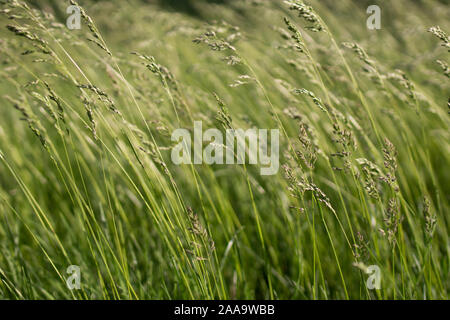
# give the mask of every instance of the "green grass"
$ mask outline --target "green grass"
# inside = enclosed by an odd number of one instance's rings
[[[57,3],[57,19],[50,14],[55,8],[42,1],[38,10],[24,5],[22,1],[1,1],[0,76],[0,219],[0,298],[7,299],[447,299],[450,286],[449,201],[449,71],[448,7],[439,1],[312,1],[314,33],[309,23],[282,1],[237,1],[227,5],[195,3],[201,18],[167,10],[156,5],[134,0],[97,2],[83,0],[82,30],[67,30],[64,12],[69,3]],[[172,131],[178,128],[192,129],[194,121],[203,121],[203,127],[224,130],[229,119],[233,128],[280,129],[280,171],[274,176],[261,176],[259,165],[174,165],[170,159]],[[366,7],[377,3],[382,9],[382,29],[366,29]],[[381,289],[368,290],[365,269],[374,264],[381,269]],[[66,284],[70,264],[81,267],[81,290],[69,290]]]

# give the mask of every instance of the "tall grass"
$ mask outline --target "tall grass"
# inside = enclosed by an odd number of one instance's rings
[[[19,0],[1,1],[0,80],[1,113],[0,126],[0,298],[15,299],[447,299],[450,285],[449,203],[449,148],[448,15],[450,9],[438,1],[399,1],[382,5],[382,30],[367,30],[365,5],[355,1],[311,1],[312,8],[299,1],[241,1],[224,6],[204,3],[200,7],[209,22],[138,1],[82,2],[82,30],[68,30],[63,19],[54,17],[44,3],[38,10]],[[261,176],[258,165],[174,165],[171,160],[171,133],[177,128],[191,128],[197,119],[206,128],[254,128],[281,129],[280,171],[274,176]],[[69,290],[66,283],[70,264],[81,266],[81,290]],[[375,264],[381,269],[381,289],[367,288],[367,267]],[[75,1],[60,2],[60,12]]]

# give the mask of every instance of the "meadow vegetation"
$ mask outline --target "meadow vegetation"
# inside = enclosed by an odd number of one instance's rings
[[[269,1],[257,0],[222,3],[195,2],[196,15],[142,1],[80,1],[82,30],[67,29],[65,9],[75,1],[44,1],[0,0],[0,299],[447,299],[450,286],[449,199],[450,41],[449,6],[438,0],[355,1]],[[195,121],[202,121],[204,128],[280,129],[280,171],[274,175],[261,176],[259,165],[175,165],[171,160],[171,133],[178,128],[192,129]],[[366,7],[377,3],[382,9],[381,30],[366,29]],[[68,265],[81,266],[81,290],[69,290],[66,284]],[[381,289],[368,289],[366,267],[377,264],[381,272]]]

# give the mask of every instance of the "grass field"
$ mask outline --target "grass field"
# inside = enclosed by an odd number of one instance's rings
[[[450,69],[449,6],[439,0],[307,1],[273,1],[185,2],[181,11],[174,0],[169,6],[150,1],[81,1],[81,30],[70,30],[66,25],[68,1],[36,1],[0,0],[0,221],[0,299],[448,299],[450,284],[449,202],[450,160]],[[274,175],[260,175],[260,165],[176,164],[171,160],[172,132],[179,127],[193,131],[194,121],[202,121],[203,128],[279,129],[279,172]],[[381,8],[381,30],[368,30],[366,7],[375,4]],[[80,288],[69,289],[74,282],[71,265],[80,267]],[[379,290],[370,286],[373,268],[380,271]]]

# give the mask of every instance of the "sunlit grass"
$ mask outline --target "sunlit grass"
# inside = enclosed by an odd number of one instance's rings
[[[276,1],[244,1],[226,6],[206,4],[199,8],[209,22],[138,1],[83,2],[82,30],[68,30],[63,19],[52,17],[50,7],[38,11],[19,1],[1,1],[0,80],[1,113],[0,129],[0,297],[7,299],[433,299],[447,299],[450,284],[448,228],[449,163],[448,64],[448,8],[438,1],[416,2],[401,0],[383,10],[381,30],[366,29],[366,6],[354,1],[310,1],[314,9]],[[171,160],[171,133],[177,128],[193,129],[194,121],[202,121],[204,128],[280,129],[280,171],[274,176],[261,176],[259,165],[174,165]],[[81,266],[81,290],[69,290],[66,284],[69,265]],[[367,288],[367,267],[375,265],[381,269],[381,284],[378,290]],[[63,13],[69,2],[60,4]]]

